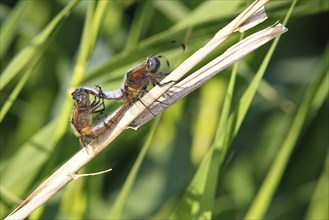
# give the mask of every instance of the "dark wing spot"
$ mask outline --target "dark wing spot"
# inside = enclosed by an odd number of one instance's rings
[[[184,51],[186,48],[186,47],[184,43],[181,44],[181,45]]]

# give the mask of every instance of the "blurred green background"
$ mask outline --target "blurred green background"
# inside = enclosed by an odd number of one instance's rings
[[[4,218],[39,185],[61,165],[79,150],[79,142],[69,127],[69,116],[73,101],[70,94],[75,87],[101,85],[104,90],[120,88],[124,75],[134,64],[157,51],[173,39],[185,40],[187,48],[185,58],[209,41],[215,33],[243,10],[252,1],[62,1],[7,1],[0,2],[1,36],[0,42],[1,74],[1,133],[1,190],[0,217]],[[297,141],[290,141],[290,151],[279,175],[268,181],[274,185],[268,205],[261,217],[268,219],[328,219],[328,171],[329,161],[328,76],[329,2],[317,0],[297,2],[286,25],[289,31],[282,36],[269,63],[238,133],[228,140],[214,176],[209,170],[208,177],[199,177],[206,182],[210,176],[215,178],[211,186],[212,204],[208,210],[213,219],[238,219],[250,217],[252,207],[259,207],[255,201],[256,195],[264,195],[261,190],[264,180],[272,176],[271,167],[279,161],[287,148],[285,144],[295,135]],[[31,219],[108,219],[112,218],[139,219],[165,219],[177,212],[180,202],[188,200],[187,192],[205,156],[217,144],[219,122],[232,70],[228,68],[181,101],[168,109],[161,116],[136,130],[126,130],[112,144],[80,172],[87,173],[112,168],[110,173],[93,177],[82,178],[72,182],[42,207],[32,214]],[[239,61],[230,114],[237,111],[240,98],[244,95],[270,48],[271,42]],[[244,35],[249,34],[285,19],[292,1],[271,1],[266,7],[269,19]],[[126,198],[118,195],[133,167],[140,169]],[[209,62],[240,38],[237,32],[201,64]],[[142,149],[148,149],[140,168],[134,163]],[[206,206],[208,200],[201,202],[190,210]],[[297,116],[305,103],[304,117]],[[186,36],[189,27],[193,32]],[[189,218],[187,214],[179,217]]]

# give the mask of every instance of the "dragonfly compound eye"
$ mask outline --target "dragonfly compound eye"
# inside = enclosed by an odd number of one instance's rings
[[[80,88],[79,88],[75,90],[71,93],[71,95],[74,100],[75,100],[79,99],[77,98],[80,97],[83,92],[84,91]]]
[[[82,89],[76,89],[72,94],[71,93],[72,97],[80,107],[81,106],[89,105],[89,97],[86,91]]]
[[[160,62],[156,57],[150,56],[149,58],[148,56],[147,63],[148,64],[146,64],[149,71],[150,72],[154,73],[158,70],[160,66]]]

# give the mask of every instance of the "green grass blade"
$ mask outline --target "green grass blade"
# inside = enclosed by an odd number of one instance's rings
[[[229,132],[227,136],[226,137],[226,144],[229,144],[233,139],[236,135],[244,119],[254,97],[260,84],[266,70],[275,50],[280,39],[280,35],[279,37],[275,38],[261,65],[256,74],[254,78],[242,96],[236,109],[230,117],[229,122]]]
[[[74,67],[71,83],[73,87],[77,87],[83,79],[87,64],[87,61],[91,51],[91,44],[93,37],[92,29],[95,6],[95,1],[90,1],[88,7],[82,35],[80,44],[79,49],[79,51],[76,63]]]
[[[314,104],[315,97],[319,97],[319,91],[322,95],[321,100],[324,101],[327,96],[327,93],[323,93],[321,88],[326,87],[329,79],[327,70],[323,70],[319,72],[318,77],[313,83],[311,83],[297,112],[293,121],[290,129],[287,134],[275,159],[273,164],[270,169],[268,174],[265,179],[263,184],[260,189],[253,203],[247,213],[244,219],[262,219],[267,210],[284,172],[288,162],[297,140],[307,119],[307,115],[314,115],[310,113],[310,109]],[[317,111],[318,109],[313,108],[313,111]],[[324,65],[327,66],[326,61],[324,61]],[[327,55],[323,56],[327,58]]]
[[[214,78],[205,84],[200,91],[198,112],[193,128],[193,133],[198,135],[193,136],[191,147],[191,159],[193,164],[200,164],[207,152],[211,147],[214,141],[215,134],[218,129],[219,111],[220,113],[223,103],[223,102],[227,88],[226,83],[222,78]]]
[[[21,150],[7,161],[2,161],[0,169],[1,174],[6,177],[1,180],[1,185],[7,189],[8,191],[13,192],[18,196],[24,196],[34,179],[39,173],[44,164],[49,158],[51,152],[52,152],[55,145],[55,140],[53,136],[53,132],[55,129],[57,122],[58,121],[54,120],[48,124],[37,133],[27,142],[21,146]]]
[[[229,122],[229,133],[227,136],[226,143],[230,143],[236,135],[249,108],[252,101],[254,97],[268,65],[273,55],[275,49],[280,39],[280,36],[275,39],[271,46],[262,63],[254,78],[249,86],[246,91],[241,98],[236,111],[231,115]],[[286,25],[296,3],[296,1],[294,1],[291,5],[291,6],[283,23],[283,25]]]
[[[69,184],[67,186],[65,189],[64,195],[61,199],[60,207],[60,211],[59,213],[63,215],[56,216],[56,219],[84,219],[85,211],[86,213],[88,203],[87,200],[86,192],[85,188],[86,178],[80,178],[80,179]]]
[[[213,145],[203,160],[191,182],[174,213],[172,215],[172,219],[188,218],[195,219],[203,218],[210,219],[212,218],[212,209],[214,201],[218,177],[220,168],[224,160],[226,151],[223,145],[226,131],[226,123],[230,110],[235,81],[237,73],[237,65],[235,63],[231,76],[228,88],[226,93],[222,112],[218,122],[217,129]]]
[[[192,26],[202,25],[202,23],[205,23],[209,21],[212,21],[220,19],[226,19],[229,17],[236,15],[239,8],[243,5],[241,1],[203,1],[198,8],[188,15],[187,15],[186,19],[183,20],[173,27],[175,29],[181,28],[185,29]]]
[[[189,13],[189,9],[182,3],[184,2],[176,1],[153,1],[152,3],[156,8],[159,11],[166,16],[166,17],[174,22],[177,22],[184,19],[188,14]]]
[[[226,152],[228,146],[226,145],[225,147],[224,142],[227,131],[227,125],[231,108],[232,100],[234,92],[234,88],[236,80],[236,78],[238,70],[238,63],[235,63],[233,69],[230,79],[223,106],[223,109],[220,118],[217,131],[214,142],[214,147],[219,149],[223,151],[223,157],[225,156]],[[242,39],[242,34],[240,39]]]
[[[125,50],[129,50],[131,48],[135,48],[138,43],[143,35],[145,31],[148,27],[153,14],[154,14],[154,10],[152,6],[152,1],[144,1],[144,2],[140,4],[135,16],[135,18],[131,27],[127,40],[125,47]]]
[[[80,44],[78,57],[74,68],[72,80],[71,85],[75,87],[79,86],[84,76],[88,63],[88,59],[95,44],[99,30],[101,22],[101,20],[104,15],[106,7],[108,1],[99,1],[96,5],[96,1],[90,1],[89,4],[86,18],[83,30],[82,39]]]
[[[28,67],[25,73],[22,77],[17,84],[14,89],[9,96],[2,107],[0,113],[0,124],[4,118],[15,101],[20,92],[23,88],[25,84],[29,78],[36,66],[39,62],[41,58],[41,54],[39,54],[35,56],[28,65]]]
[[[3,119],[9,110],[16,99],[18,95],[24,86],[26,82],[30,76],[33,70],[31,67],[23,76],[19,81],[17,85],[15,87],[11,94],[10,94],[8,98],[5,102],[0,111],[0,123],[1,123]]]
[[[107,8],[108,1],[99,1],[96,7],[95,11],[91,28],[92,28],[90,32],[91,36],[90,43],[90,50],[92,50],[93,49],[96,42],[97,38],[100,28],[101,23]]]
[[[24,13],[28,10],[30,5],[33,4],[33,1],[21,1],[17,3],[17,4],[6,20],[4,22],[1,27],[1,31],[0,52],[0,58],[2,58],[6,53],[13,40],[18,26],[22,20]]]
[[[82,38],[79,49],[79,52],[76,64],[75,64],[70,85],[72,89],[79,86],[85,74],[88,63],[88,59],[93,48],[94,47],[96,38],[99,31],[101,20],[105,12],[107,1],[101,1],[97,2],[93,1],[90,1],[89,4],[86,18],[83,31]],[[64,135],[67,129],[71,111],[73,102],[70,98],[66,98],[63,104],[63,108],[60,114],[59,119],[60,122],[65,122],[59,124],[55,134],[56,138],[59,139]]]
[[[241,98],[235,112],[232,114],[229,120],[229,124],[231,128],[230,135],[226,137],[228,138],[227,140],[228,144],[236,135],[244,119],[258,88],[264,74],[272,56],[280,38],[281,37],[279,37],[274,40],[268,52],[261,65],[254,78]]]
[[[142,148],[132,168],[130,171],[128,176],[119,194],[108,215],[109,220],[110,219],[121,219],[124,209],[125,204],[126,204],[130,194],[133,186],[136,180],[137,175],[139,171],[143,161],[149,148],[153,137],[160,119],[160,117],[157,117],[153,123],[147,139]]]
[[[2,90],[33,58],[35,56],[42,53],[44,45],[47,41],[54,33],[56,29],[65,19],[70,13],[80,0],[74,0],[69,3],[49,24],[44,30],[33,39],[32,43],[15,56],[2,73],[1,78],[0,90]]]
[[[329,219],[329,212],[328,205],[329,201],[328,200],[329,190],[328,185],[329,187],[329,155],[327,151],[327,156],[326,161],[324,165],[323,171],[317,183],[314,194],[313,194],[311,202],[307,212],[306,218],[307,220],[318,219]]]
[[[218,169],[220,162],[221,155],[219,150],[215,148],[211,148],[208,152],[204,159],[202,161],[190,184],[178,205],[178,206],[174,213],[172,214],[171,219],[211,219],[212,213],[211,211],[214,199],[213,195],[214,195],[216,187],[217,186],[213,184],[217,182],[217,175],[214,176],[210,174],[215,174]]]

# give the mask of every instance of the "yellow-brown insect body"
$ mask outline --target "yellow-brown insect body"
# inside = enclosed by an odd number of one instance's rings
[[[98,131],[93,130],[94,123],[93,121],[92,114],[98,113],[103,111],[105,109],[97,110],[101,105],[104,105],[103,101],[99,98],[97,101],[96,99],[90,104],[89,96],[88,92],[82,88],[77,88],[72,94],[74,101],[74,106],[71,115],[71,125],[72,129],[76,135],[80,137],[80,143],[84,146],[88,143],[89,139],[94,139],[99,136],[100,132],[101,134],[105,128],[97,130]]]
[[[152,57],[148,57],[145,64],[137,66],[132,69],[127,73],[126,78],[124,84],[124,91],[126,98],[128,102],[132,103],[136,101],[140,98],[146,93],[148,85],[151,83],[153,86],[157,84],[159,84],[157,80],[159,78],[163,78],[163,77],[155,75],[155,74],[158,70],[160,66],[160,62],[157,58],[150,56]]]
[[[90,105],[89,96],[86,92],[77,90],[72,93],[72,95],[75,101],[71,116],[71,125],[75,133],[81,134],[85,130],[89,128],[92,122],[91,115],[91,110]]]
[[[116,121],[126,110],[130,106],[130,102],[125,102],[121,109],[117,112],[115,116],[108,121],[106,120],[99,124],[95,123],[93,119],[92,115],[101,112],[105,109],[99,109],[100,106],[104,105],[103,94],[99,87],[98,94],[102,94],[95,97],[94,101],[91,104],[89,98],[90,91],[83,88],[79,88],[74,91],[71,95],[74,100],[74,106],[71,115],[71,125],[73,132],[74,130],[75,135],[79,137],[82,147],[86,146],[91,141],[99,137],[104,134],[107,129],[113,125]]]

